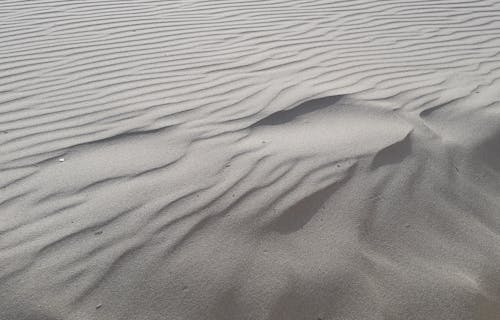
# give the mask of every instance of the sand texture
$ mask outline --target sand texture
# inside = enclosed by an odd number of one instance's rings
[[[0,0],[0,320],[500,320],[500,0],[164,0],[31,0]]]

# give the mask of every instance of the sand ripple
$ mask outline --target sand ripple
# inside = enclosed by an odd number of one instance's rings
[[[500,319],[500,1],[363,0],[181,1],[40,1],[3,0],[0,9],[0,319],[215,319],[312,319]]]

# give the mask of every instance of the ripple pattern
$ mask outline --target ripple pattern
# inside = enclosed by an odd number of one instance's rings
[[[499,0],[334,0],[239,0],[90,0],[2,0],[0,11],[0,271],[0,319],[215,319],[268,319],[272,320],[327,319],[500,319],[500,7]]]

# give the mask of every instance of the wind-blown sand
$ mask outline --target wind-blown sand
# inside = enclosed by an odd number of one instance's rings
[[[1,0],[0,13],[0,320],[106,319],[311,320],[385,319],[390,320],[491,320],[500,319],[500,1],[406,0],[137,1]]]

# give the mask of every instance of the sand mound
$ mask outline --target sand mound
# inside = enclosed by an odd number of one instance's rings
[[[54,1],[2,0],[0,12],[0,238],[0,320],[108,319],[318,320],[405,319],[500,320],[500,1],[432,0],[266,1]]]

